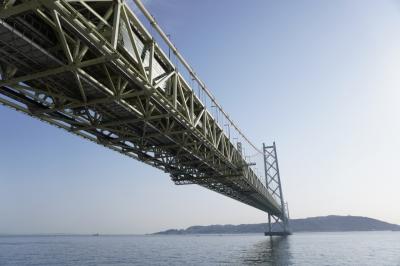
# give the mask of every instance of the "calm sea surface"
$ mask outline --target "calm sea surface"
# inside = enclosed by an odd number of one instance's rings
[[[0,265],[400,265],[400,232],[351,232],[349,233],[300,233],[284,238],[275,237],[271,239],[260,235],[221,235],[181,236],[18,236],[0,236]]]

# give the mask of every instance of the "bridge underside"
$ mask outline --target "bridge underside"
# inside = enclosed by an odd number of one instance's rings
[[[0,102],[17,110],[160,169],[168,173],[176,184],[197,184],[274,215],[281,215],[281,205],[273,198],[213,117],[128,6],[122,1],[43,1],[7,1],[0,10]]]

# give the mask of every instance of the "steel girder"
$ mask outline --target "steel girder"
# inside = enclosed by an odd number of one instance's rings
[[[25,1],[4,1],[0,8],[0,102],[8,106],[109,148],[168,172],[175,184],[198,184],[272,214],[281,215],[281,204],[275,200],[250,167],[208,110],[136,16],[123,0],[35,0]]]

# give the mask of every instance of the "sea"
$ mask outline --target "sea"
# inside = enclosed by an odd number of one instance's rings
[[[259,234],[237,235],[112,235],[86,236],[82,235],[0,236],[0,265],[130,265],[374,265],[400,265],[400,232],[339,232],[337,233],[296,233],[287,237],[266,237]]]

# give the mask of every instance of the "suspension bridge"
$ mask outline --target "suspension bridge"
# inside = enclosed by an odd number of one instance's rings
[[[0,5],[0,103],[84,138],[165,171],[176,185],[196,184],[227,196],[268,213],[269,224],[266,235],[285,235],[290,233],[288,225],[288,214],[282,191],[275,143],[260,149],[249,140],[218,103],[214,96],[179,52],[140,0],[127,2],[123,0],[1,0]],[[246,156],[245,151],[260,154],[264,160],[265,176],[261,177],[254,169],[254,164]],[[271,224],[280,224],[279,229]]]

